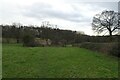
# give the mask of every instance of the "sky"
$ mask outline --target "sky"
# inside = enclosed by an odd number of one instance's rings
[[[114,3],[113,0],[106,0],[106,2],[103,0],[102,0],[98,2],[98,0],[78,0],[0,0],[0,24],[11,24],[15,22],[16,23],[20,23],[24,25],[36,25],[40,26],[44,21],[49,21],[49,23],[54,25],[58,25],[57,27],[61,29],[66,29],[76,31],[82,31],[86,34],[91,35],[95,35],[97,34],[92,31],[92,27],[91,25],[93,16],[105,10],[111,10],[118,11],[118,0],[114,0]]]

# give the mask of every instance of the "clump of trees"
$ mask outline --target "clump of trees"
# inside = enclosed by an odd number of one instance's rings
[[[27,43],[31,42],[31,39],[33,42],[33,38],[39,38],[45,40],[46,38],[46,40],[50,39],[51,40],[53,45],[60,45],[58,44],[62,45],[65,44],[69,44],[73,43],[75,39],[76,31],[66,30],[62,30],[58,28],[53,28],[46,26],[43,25],[39,27],[40,26],[32,26],[34,25],[29,26],[25,26],[15,23],[17,24],[9,25],[0,25],[2,27],[2,31],[3,35],[2,33],[3,38],[7,39],[8,44],[10,42],[10,38],[16,39],[17,44],[18,43],[22,43],[20,42],[25,43],[29,44]],[[30,38],[30,42],[29,40]],[[26,37],[28,38],[25,38]]]

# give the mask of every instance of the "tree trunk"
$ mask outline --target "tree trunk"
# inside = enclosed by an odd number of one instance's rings
[[[112,31],[109,31],[110,38],[112,35]]]
[[[111,42],[112,40],[112,31],[109,31],[110,39]]]

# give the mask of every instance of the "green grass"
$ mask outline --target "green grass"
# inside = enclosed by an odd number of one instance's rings
[[[118,76],[118,62],[116,58],[98,53],[85,49],[74,47],[37,47],[33,48],[29,47],[22,47],[22,45],[14,44],[3,44],[3,78],[64,78],[62,77],[69,78],[117,78]]]

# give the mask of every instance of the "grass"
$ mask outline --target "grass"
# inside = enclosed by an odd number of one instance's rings
[[[86,49],[74,47],[37,47],[33,48],[29,47],[22,47],[22,45],[18,44],[3,44],[3,78],[117,78],[118,76],[118,62],[116,58],[111,56],[105,55],[91,51]]]

